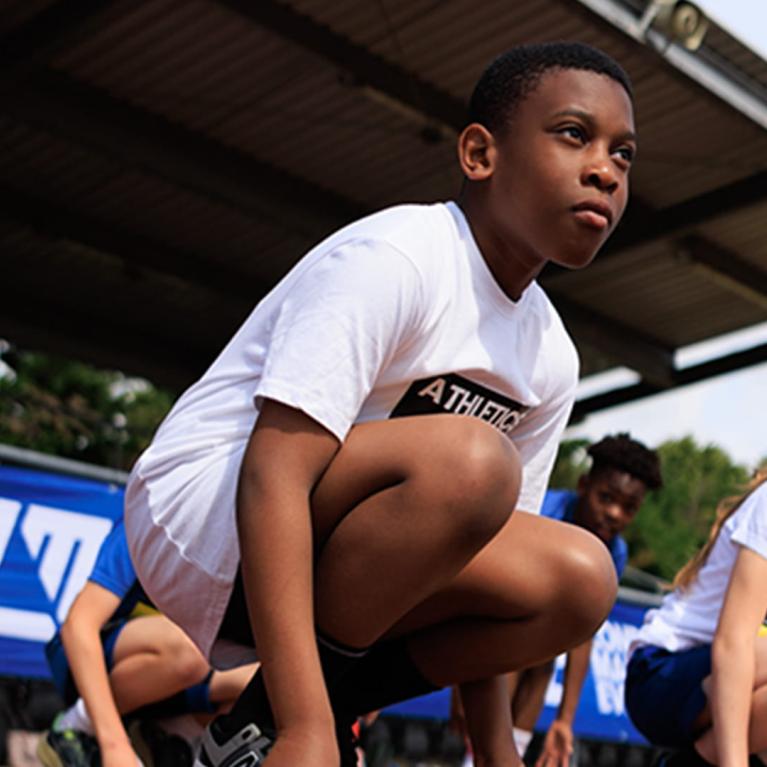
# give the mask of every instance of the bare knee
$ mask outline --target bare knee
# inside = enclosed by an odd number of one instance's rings
[[[487,424],[475,418],[446,416],[434,438],[427,465],[420,469],[420,481],[427,485],[438,505],[446,510],[449,522],[459,535],[482,545],[491,539],[508,520],[516,505],[521,481],[521,468],[518,454],[511,441]]]
[[[573,540],[562,561],[560,598],[558,600],[558,609],[563,627],[567,626],[572,642],[576,644],[591,637],[607,617],[614,604],[617,593],[617,580],[613,562],[606,546],[597,538],[586,531],[575,530],[578,534]]]
[[[187,636],[179,630],[169,638],[163,647],[163,656],[179,686],[183,688],[193,685],[201,681],[208,674],[209,666],[202,654]]]

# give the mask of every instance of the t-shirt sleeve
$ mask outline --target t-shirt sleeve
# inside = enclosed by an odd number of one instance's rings
[[[752,550],[767,560],[767,483],[765,483],[747,497],[732,517],[731,540]]]
[[[569,418],[575,395],[575,382],[552,400],[537,407],[523,419],[519,426],[512,434],[513,441],[519,452],[523,470],[522,486],[518,503],[518,509],[532,513],[539,513],[542,502],[555,461],[560,440]]]
[[[137,581],[137,576],[131,560],[122,518],[115,525],[101,546],[94,568],[88,579],[114,593],[121,601],[135,585]]]
[[[379,241],[357,240],[340,245],[324,255],[302,273],[276,313],[261,377],[255,393],[257,405],[266,397],[304,411],[342,441],[357,417],[380,372],[397,350],[408,344],[417,331],[424,304],[421,274],[410,258],[390,245]]]

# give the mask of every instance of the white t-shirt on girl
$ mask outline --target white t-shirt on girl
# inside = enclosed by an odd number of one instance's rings
[[[685,650],[696,645],[712,643],[732,571],[741,546],[745,546],[767,559],[767,482],[752,492],[724,524],[708,557],[694,582],[685,590],[676,590],[666,596],[658,609],[648,612],[643,625],[632,644],[631,650],[643,645],[655,645],[673,652]]]

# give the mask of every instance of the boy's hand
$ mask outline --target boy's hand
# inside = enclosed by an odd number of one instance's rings
[[[571,725],[563,720],[557,718],[551,725],[546,735],[540,756],[536,762],[535,767],[568,767],[570,758],[573,752],[573,733]]]

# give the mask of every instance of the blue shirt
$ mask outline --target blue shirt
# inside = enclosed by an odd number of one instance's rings
[[[577,493],[569,490],[548,490],[545,495],[541,511],[542,516],[574,524],[574,515],[578,499]],[[618,578],[620,578],[627,563],[628,557],[627,544],[621,536],[617,535],[612,540],[605,544],[609,549],[616,571]]]
[[[115,612],[109,622],[129,616],[139,602],[150,603],[139,582],[131,560],[122,518],[116,523],[102,544],[95,565],[88,579],[115,594],[121,601]]]

